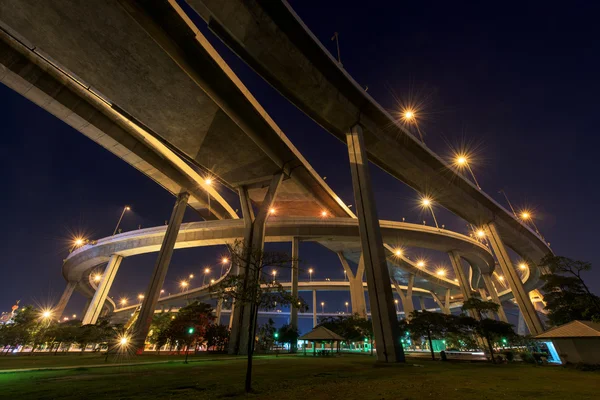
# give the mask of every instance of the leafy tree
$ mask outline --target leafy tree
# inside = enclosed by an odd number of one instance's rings
[[[229,341],[230,331],[228,325],[216,324],[211,324],[207,329],[205,338],[207,342],[207,349],[212,348],[213,350],[224,351]]]
[[[293,261],[297,261],[285,253],[277,252],[266,252],[259,248],[244,245],[243,242],[237,241],[230,247],[232,270],[239,270],[241,274],[235,275],[231,274],[217,284],[211,287],[211,293],[216,297],[222,300],[229,299],[233,301],[236,307],[242,307],[249,312],[250,325],[248,331],[240,334],[247,334],[247,366],[245,384],[246,393],[251,391],[252,359],[255,347],[255,340],[257,329],[257,318],[259,309],[272,310],[279,306],[294,305],[301,310],[307,310],[306,303],[300,298],[292,295],[284,289],[282,285],[273,278],[265,269],[273,267],[279,269],[290,268]],[[240,350],[236,349],[235,354]]]
[[[435,356],[433,348],[432,339],[440,339],[444,337],[448,327],[446,315],[444,314],[426,311],[425,309],[421,311],[412,311],[410,321],[408,325],[409,331],[415,336],[427,338],[429,344],[432,360],[435,360]]]
[[[591,269],[591,264],[583,261],[578,261],[565,257],[555,256],[550,254],[543,258],[540,265],[548,268],[549,273],[542,275],[541,279],[545,282],[542,289],[545,293],[544,299],[546,303],[545,307],[548,312],[548,320],[553,325],[561,325],[578,319],[589,320],[600,320],[600,298],[591,292],[581,274]]]
[[[196,301],[186,306],[181,308],[169,324],[168,333],[169,340],[173,343],[177,343],[182,347],[185,345],[186,358],[184,363],[187,363],[189,347],[202,342],[209,326],[214,320],[212,313],[212,307],[208,304]]]
[[[148,342],[155,345],[158,349],[158,354],[160,353],[160,349],[168,342],[169,338],[169,327],[174,316],[171,313],[163,312],[162,313],[154,314],[152,322],[150,328],[150,333],[148,337]]]
[[[271,348],[275,339],[276,328],[275,327],[274,322],[270,317],[266,323],[258,327],[258,345],[259,349],[263,350],[267,350]]]
[[[295,344],[297,343],[299,335],[299,329],[289,324],[284,324],[278,331],[278,336],[277,341],[281,343],[288,343],[290,347],[290,351],[296,348]]]
[[[473,311],[477,315],[479,319],[483,319],[485,314],[491,315],[491,313],[497,312],[500,306],[498,304],[491,301],[486,301],[473,297],[463,302],[462,311]]]
[[[476,331],[480,337],[486,339],[492,362],[495,363],[495,361],[492,344],[504,338],[511,339],[516,335],[513,329],[513,325],[505,322],[486,318],[477,322],[476,327]]]

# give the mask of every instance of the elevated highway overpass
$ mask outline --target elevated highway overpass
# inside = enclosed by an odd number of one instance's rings
[[[286,217],[310,217],[324,213],[333,221],[357,217],[311,167],[174,0],[93,0],[73,4],[57,0],[7,0],[0,5],[0,81],[72,126],[179,197],[167,230],[148,240],[154,252],[161,249],[149,291],[157,295],[174,248],[181,245],[179,227],[187,203],[205,219],[231,223],[235,236],[260,247],[264,237],[295,238],[290,227],[278,227],[286,233],[269,232],[268,209],[273,208]],[[349,131],[356,138],[354,159],[365,150],[369,160],[417,190],[435,197],[435,201],[469,222],[485,229],[494,253],[532,333],[541,329],[525,291],[539,287],[537,261],[551,250],[543,240],[407,132],[338,65],[284,1],[187,0],[211,30],[286,97],[335,136],[346,141]],[[383,247],[376,243],[366,244],[363,229],[379,230],[371,192],[366,162],[352,163],[357,209],[364,209],[342,240],[325,240],[318,242],[357,261],[365,249]],[[463,296],[471,292],[463,271],[459,276],[460,285],[437,276],[421,275],[417,265],[402,257],[389,261],[390,249],[388,245],[378,266],[371,259],[366,275],[376,270],[381,276],[367,281],[386,283],[370,292],[384,300],[376,305],[390,311],[387,269],[381,266],[398,265],[391,271],[397,281],[408,284],[412,278],[418,287],[460,290]],[[62,271],[69,284],[59,304],[63,305],[75,288],[89,296],[104,292],[111,282],[105,281],[96,292],[86,279],[76,281],[93,261],[74,262],[84,254],[78,250],[69,257]],[[115,272],[129,249],[119,248],[125,244],[99,241],[92,252],[106,251],[95,260],[108,263],[107,271]],[[486,247],[487,256],[459,255],[474,266],[471,274],[492,274],[495,262]],[[531,266],[523,286],[504,244],[511,248]],[[416,231],[406,240],[442,242],[449,240],[453,233]],[[359,224],[363,242],[346,248],[346,238],[359,237]],[[238,214],[236,201],[227,200],[237,190],[243,219]],[[460,258],[451,256],[455,272],[460,272]],[[449,251],[446,245],[431,243],[435,247]],[[398,231],[407,232],[413,228],[398,226]],[[317,233],[327,236],[327,228]],[[387,228],[382,224],[383,238]]]

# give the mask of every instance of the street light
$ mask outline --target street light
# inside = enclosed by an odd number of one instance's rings
[[[418,266],[416,267],[423,268],[426,266],[426,265],[424,261],[422,260],[418,260],[416,265]]]
[[[128,299],[126,298],[121,298],[120,301],[121,306],[125,306],[128,302]]]
[[[75,249],[84,245],[88,242],[88,240],[82,237],[75,237],[74,239],[73,237],[72,245],[69,251],[70,252],[71,252]]]
[[[438,276],[442,276],[442,277],[446,275],[446,270],[443,268],[439,268],[436,273]]]
[[[187,281],[181,281],[180,284],[181,289],[182,287],[182,291],[184,291],[188,286],[189,285]]]
[[[423,197],[421,200],[421,204],[423,208],[427,208],[430,210],[436,226],[439,230],[439,226],[436,218],[434,213],[432,201],[431,199],[427,197]]]
[[[455,157],[454,164],[454,165],[458,167],[459,169],[466,168],[470,173],[477,188],[481,190],[481,188],[476,178],[470,165],[469,160],[466,154],[459,154]]]
[[[397,257],[401,257],[403,254],[403,250],[399,248],[398,248],[394,250],[394,255]]]
[[[120,224],[125,212],[131,210],[131,208],[130,207],[126,205],[123,210],[121,214],[117,224],[113,233],[113,237],[117,232],[118,228]]]
[[[189,277],[189,279],[193,279],[194,278],[194,274],[190,274]]]
[[[275,283],[276,275],[277,271],[276,270],[272,270],[273,282],[274,285]]]
[[[396,298],[394,301],[396,308],[397,313],[399,313],[398,301]]]
[[[210,270],[207,266],[204,270],[203,281],[202,283],[203,287],[205,285],[205,281],[207,274],[211,273],[210,272]]]
[[[405,123],[414,123],[422,143],[424,143],[424,140],[418,124],[416,112],[414,110],[410,109],[405,109],[402,114],[402,118]]]
[[[308,270],[309,276],[309,280],[311,283],[312,279],[313,268],[309,268]]]
[[[224,275],[223,274],[223,269],[226,263],[227,264],[229,261],[229,259],[225,257],[223,257],[221,261],[221,271],[220,276]]]
[[[269,214],[274,215],[276,213],[276,209],[274,208],[270,208],[269,210]]]
[[[543,238],[543,237],[539,231],[533,219],[531,212],[530,212],[526,210],[520,213],[520,218],[526,223],[530,221],[535,230],[538,235]]]
[[[215,279],[211,279],[210,282],[212,284],[216,283],[215,282]]]
[[[346,313],[349,313],[349,309],[348,308],[349,304],[346,300],[345,304],[346,308]]]
[[[328,212],[325,210],[324,209],[321,213],[321,217],[322,217],[324,218],[328,216]]]
[[[103,275],[97,274],[95,274],[93,278],[95,282],[99,282],[101,280],[102,276]]]
[[[140,301],[144,299],[144,295],[143,294],[139,294],[138,297],[138,298]]]
[[[520,263],[519,266],[520,269],[523,270],[527,269],[528,268],[527,264],[523,263]]]
[[[322,310],[322,314],[324,314],[324,308],[325,302],[321,302]]]

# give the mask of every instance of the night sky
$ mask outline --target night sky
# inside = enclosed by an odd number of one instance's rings
[[[600,89],[600,32],[592,2],[547,3],[513,6],[503,3],[463,6],[455,2],[393,2],[382,8],[380,2],[324,1],[291,1],[298,15],[330,51],[336,52],[330,37],[339,31],[342,65],[384,107],[394,113],[408,101],[423,103],[421,124],[427,145],[443,157],[450,156],[450,147],[466,143],[476,151],[473,167],[482,189],[506,206],[499,189],[504,188],[515,206],[532,208],[539,228],[557,254],[592,262],[597,269],[587,275],[588,284],[600,295],[600,257],[595,249],[600,197],[596,123]],[[0,311],[9,310],[16,299],[44,306],[56,301],[66,286],[60,270],[74,232],[96,239],[111,235],[125,203],[133,207],[121,224],[124,231],[165,224],[175,199],[150,179],[54,117],[7,88],[0,85],[0,158],[3,189],[0,204],[2,212],[2,283],[0,291]],[[344,201],[354,204],[346,147],[293,107],[216,41],[212,42],[286,134]],[[371,168],[379,218],[433,224],[417,207],[418,194],[375,167]],[[216,263],[224,248],[176,250],[164,289],[175,292],[178,280],[193,272],[199,284],[204,266]],[[131,298],[145,290],[157,253],[125,259],[110,295]],[[301,245],[302,263],[315,267],[315,278],[343,279],[342,268],[336,256],[314,244]],[[465,223],[444,210],[436,210],[440,224],[466,234]],[[319,301],[326,301],[328,310],[343,310],[348,294],[319,293]],[[81,314],[84,300],[75,294],[65,314]],[[185,221],[200,220],[193,211],[188,210]],[[266,248],[288,250],[288,243]]]

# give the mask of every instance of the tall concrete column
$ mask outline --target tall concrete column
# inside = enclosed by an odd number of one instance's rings
[[[357,314],[363,318],[367,318],[367,311],[363,284],[364,268],[364,259],[362,255],[360,257],[356,274],[354,274],[347,260],[342,252],[338,252],[337,254],[344,269],[349,282],[351,303],[352,314]]]
[[[499,308],[497,314],[499,319],[504,322],[509,322],[506,315],[494,284],[492,278],[491,274],[482,274],[483,279],[487,290],[493,302],[499,305]]]
[[[144,297],[138,317],[134,326],[132,337],[132,341],[138,353],[143,352],[146,337],[148,333],[153,317],[155,308],[160,295],[160,291],[163,286],[179,231],[189,197],[188,192],[183,192],[178,195],[172,212],[164,238],[154,268],[152,276]]]
[[[250,259],[252,252],[259,251],[263,251],[266,221],[279,189],[284,177],[284,173],[280,172],[272,177],[265,196],[256,216],[254,216],[247,188],[243,186],[240,190],[240,202],[244,219],[245,228],[244,239],[244,247],[243,251],[247,254],[242,255],[243,262],[239,267],[239,274],[245,277],[250,285],[259,280],[259,273],[258,268],[249,269],[250,265]],[[252,318],[253,304],[240,304],[235,304],[233,314],[233,318],[230,336],[229,351],[230,354],[247,354],[248,348],[248,332],[253,329],[254,322]]]
[[[293,297],[298,298],[299,293],[298,290],[299,265],[298,267],[299,259],[299,238],[295,236],[292,240],[292,266],[291,275],[291,293]],[[290,324],[293,329],[298,329],[298,308],[295,302],[290,306]],[[291,352],[294,353],[297,351],[297,341],[291,344]]]
[[[460,289],[464,300],[469,300],[472,296],[470,285],[463,268],[460,255],[455,251],[450,251],[448,253],[455,275],[458,280]],[[479,319],[479,313],[469,309],[469,313],[474,319]]]
[[[436,293],[432,292],[431,293],[434,300],[439,306],[442,313],[450,315],[450,289],[446,289],[445,296],[445,301],[439,298],[439,297]]]
[[[113,254],[110,258],[106,266],[100,282],[82,320],[82,325],[92,324],[96,324],[98,318],[101,314],[106,299],[123,258],[121,255]]]
[[[400,332],[390,283],[390,279],[371,182],[367,155],[362,128],[358,123],[352,127],[346,135],[348,147],[357,216],[359,221],[359,230],[367,280],[374,335],[377,347],[377,356],[379,361],[386,362],[404,362],[405,358],[400,338]]]
[[[541,334],[544,330],[543,326],[528,295],[523,286],[519,276],[514,267],[502,240],[499,235],[495,224],[492,222],[485,225],[486,234],[502,270],[504,276],[511,290],[519,308],[523,315],[524,320],[532,335]]]
[[[61,318],[64,311],[70,299],[77,284],[76,282],[69,281],[59,300],[57,304],[54,308],[54,314],[57,318]]]
[[[414,313],[414,306],[412,296],[412,291],[414,284],[414,278],[415,278],[414,274],[410,274],[408,281],[406,295],[403,291],[398,283],[394,279],[393,282],[394,286],[401,300],[405,317],[405,319],[410,320],[410,316],[413,311]]]
[[[426,310],[426,307],[424,299],[422,296],[419,296],[420,309],[421,311]]]
[[[316,294],[316,290],[314,290],[312,291],[312,295],[313,303],[312,301],[313,319],[313,328],[317,326],[317,305]]]
[[[220,325],[222,310],[223,304],[223,300],[220,298],[217,303],[215,313],[215,320],[218,326],[219,325]]]

